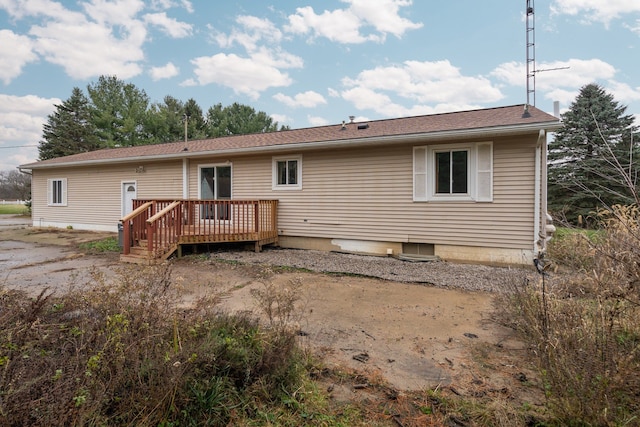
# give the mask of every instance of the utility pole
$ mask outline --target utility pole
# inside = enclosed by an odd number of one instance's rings
[[[189,117],[186,113],[183,115],[184,127],[184,140],[186,144],[188,140],[188,121]]]

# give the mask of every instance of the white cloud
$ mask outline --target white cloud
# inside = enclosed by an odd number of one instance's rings
[[[288,17],[289,22],[285,27],[286,31],[296,34],[311,34],[311,38],[324,37],[332,41],[343,43],[363,43],[368,41],[383,42],[388,33],[401,37],[406,31],[422,27],[422,23],[415,23],[399,16],[399,8],[412,5],[412,0],[342,0],[350,4],[349,8],[330,11],[325,10],[322,14],[316,14],[311,6],[297,8],[296,13]],[[362,29],[367,26],[372,27],[375,33],[363,34]]]
[[[308,91],[299,93],[292,97],[279,93],[273,96],[273,98],[280,102],[281,102],[290,107],[296,108],[297,107],[312,108],[318,105],[327,103],[326,99],[320,94],[316,92],[312,91]]]
[[[169,62],[163,66],[159,67],[152,67],[149,72],[150,75],[153,81],[156,81],[169,78],[174,77],[178,75],[180,71],[178,67],[171,62]]]
[[[355,14],[348,10],[324,11],[321,15],[316,14],[311,6],[301,7],[296,9],[296,14],[289,16],[289,23],[285,28],[286,31],[296,34],[307,34],[311,33],[312,37],[324,37],[332,41],[343,43],[363,43],[367,41],[373,41],[378,42],[382,41],[382,36],[378,35],[371,35],[365,36],[360,33],[361,21]]]
[[[22,19],[28,16],[48,17],[49,18],[62,20],[63,19],[72,19],[72,15],[77,16],[81,14],[67,10],[60,2],[49,0],[2,0],[0,3],[0,7],[6,10],[9,15],[15,19]]]
[[[291,85],[291,79],[286,73],[282,73],[278,68],[247,58],[243,58],[233,54],[224,54],[220,53],[209,57],[199,57],[190,61],[195,67],[194,73],[197,77],[197,83],[201,85],[215,83],[230,87],[237,93],[245,94],[255,100],[259,97],[261,92],[271,87],[279,87]]]
[[[165,12],[159,13],[147,14],[143,17],[145,22],[157,26],[168,35],[173,38],[182,38],[190,36],[192,33],[192,25],[184,22],[180,22],[173,18],[168,17]]]
[[[607,25],[614,19],[626,14],[640,12],[640,2],[636,0],[554,0],[551,6],[552,13],[557,14],[566,14],[574,16],[579,15],[584,17],[587,22],[594,21],[602,22]]]
[[[385,66],[363,71],[355,78],[344,78],[342,84],[346,89],[341,92],[341,96],[352,103],[359,109],[370,109],[389,117],[431,113],[473,108],[480,104],[496,102],[503,98],[503,94],[489,79],[479,76],[463,76],[458,68],[445,61],[424,62],[416,61],[407,61],[400,65]],[[392,97],[398,97],[415,104],[409,108],[393,101]]]
[[[150,7],[153,10],[166,10],[175,7],[181,7],[185,9],[188,13],[193,13],[193,7],[191,1],[187,0],[173,1],[175,0],[151,0]]]
[[[252,16],[241,15],[236,18],[236,22],[240,27],[234,27],[229,35],[219,33],[214,36],[214,40],[223,48],[229,48],[236,44],[240,45],[249,52],[257,50],[260,43],[266,43],[269,45],[278,45],[282,39],[282,33],[271,21]]]
[[[621,83],[616,81],[610,81],[608,87],[609,91],[611,91],[617,101],[619,101],[624,104],[630,103],[636,101],[640,101],[640,87],[633,88],[629,85],[625,83]]]
[[[128,29],[128,27],[137,25],[139,23],[135,20],[135,16],[144,9],[144,2],[141,0],[90,0],[92,1],[81,3],[81,4],[87,15],[101,25],[110,25],[121,26]]]
[[[322,117],[307,115],[307,120],[311,126],[324,126],[329,124],[330,122],[326,119]]]
[[[631,31],[636,34],[640,36],[640,19],[637,19],[634,24],[625,24],[624,26]]]
[[[215,83],[232,88],[235,93],[245,94],[253,99],[257,99],[262,91],[272,87],[281,87],[290,85],[292,81],[289,75],[281,69],[303,68],[303,59],[283,50],[279,44],[282,39],[282,33],[269,20],[250,16],[239,16],[235,22],[240,26],[233,29],[230,34],[217,33],[212,37],[222,48],[229,48],[237,44],[246,50],[246,57],[234,53],[230,54],[219,53],[209,57],[197,57],[190,62],[195,66],[196,80],[191,79],[184,81],[181,85],[189,85],[195,82],[201,85]]]
[[[24,66],[28,63],[37,60],[37,56],[33,51],[33,46],[31,41],[28,37],[16,34],[9,30],[0,30],[0,58],[3,58],[0,62],[0,79],[7,85],[15,78],[20,75]]]
[[[140,64],[144,59],[143,45],[147,37],[145,23],[136,17],[145,6],[142,0],[93,0],[80,3],[82,11],[67,9],[62,3],[49,0],[3,0],[0,5],[13,19],[39,18],[39,24],[31,26],[28,32],[33,51],[40,55],[42,59],[62,67],[69,76],[80,80],[105,74],[117,75],[121,78],[130,78],[143,72]]]
[[[279,126],[290,124],[293,120],[292,118],[286,115],[280,114],[270,114],[270,116],[274,121],[278,123]]]
[[[360,18],[371,25],[377,30],[382,33],[390,33],[400,38],[406,31],[417,29],[423,27],[422,23],[415,23],[399,16],[399,8],[402,7],[412,6],[412,0],[347,0],[351,5],[350,9]]]
[[[53,112],[55,104],[60,104],[62,100],[55,98],[41,98],[33,95],[19,96],[0,94],[0,147],[3,147],[0,165],[0,170],[14,169],[17,165],[35,161],[38,156],[37,145],[42,135],[42,126],[47,121],[47,116]],[[8,146],[23,146],[23,147],[14,149]],[[24,147],[25,145],[32,145],[35,147]]]
[[[74,78],[83,79],[106,74],[115,75],[123,79],[134,77],[142,72],[142,66],[138,63],[144,59],[142,44],[145,35],[139,33],[123,39],[116,38],[110,28],[94,23],[86,22],[75,24],[59,22],[51,22],[42,27],[35,26],[31,28],[30,34],[35,37],[35,50],[49,62],[62,66],[67,74]],[[140,28],[141,33],[146,33],[144,28]]]

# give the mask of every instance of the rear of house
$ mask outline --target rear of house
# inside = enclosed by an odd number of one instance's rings
[[[33,225],[116,231],[120,219],[132,210],[133,200],[278,200],[277,227],[279,245],[283,247],[377,254],[431,254],[448,260],[508,264],[528,264],[543,246],[546,221],[546,133],[558,129],[559,120],[532,107],[513,106],[464,112],[328,126],[323,127],[148,146],[101,150],[21,166],[32,172]]]

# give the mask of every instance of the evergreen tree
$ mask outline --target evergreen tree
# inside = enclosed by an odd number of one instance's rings
[[[194,99],[190,98],[185,104],[184,111],[187,117],[188,139],[201,139],[206,137],[206,125],[202,110]]]
[[[235,103],[224,108],[220,103],[208,109],[207,118],[207,125],[206,132],[208,137],[214,137],[245,134],[270,132],[289,129],[283,126],[278,129],[278,123],[276,122],[264,112],[258,111],[251,107],[243,104]]]
[[[148,111],[149,99],[145,91],[139,89],[131,83],[126,83],[114,76],[101,76],[97,83],[90,84],[87,88],[92,106],[92,120],[97,129],[101,142],[105,147],[142,145],[152,143],[145,129],[145,124],[148,119]]]
[[[154,143],[176,142],[184,138],[184,106],[183,102],[167,94],[162,103],[154,103],[149,109],[145,127],[148,138]]]
[[[581,88],[580,92],[568,111],[562,114],[563,128],[556,133],[555,138],[549,145],[549,182],[548,189],[549,209],[557,216],[564,216],[571,222],[576,222],[579,215],[585,217],[598,208],[604,208],[617,204],[627,204],[636,202],[635,198],[640,161],[639,157],[637,128],[632,115],[626,114],[626,106],[622,106],[609,94],[597,84],[590,84]]]
[[[79,88],[74,87],[71,96],[60,105],[55,105],[55,111],[48,116],[47,122],[43,127],[43,138],[39,143],[39,160],[44,160],[83,152],[92,151],[100,148],[99,141],[95,133],[96,130],[91,120],[91,111],[88,100]]]

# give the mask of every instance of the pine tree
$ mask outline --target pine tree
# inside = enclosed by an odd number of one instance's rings
[[[48,120],[43,127],[43,139],[39,143],[39,160],[44,160],[84,152],[91,151],[101,148],[90,115],[90,108],[88,100],[79,88],[74,87],[70,98],[59,105],[55,105],[56,110],[48,116]]]
[[[606,208],[616,204],[628,204],[636,202],[635,198],[640,161],[639,154],[637,129],[632,115],[626,114],[626,106],[622,106],[609,94],[597,84],[590,84],[581,88],[579,95],[562,116],[564,127],[556,133],[555,138],[549,145],[549,182],[548,189],[549,209],[557,216],[563,216],[572,223],[576,222],[579,216],[586,217],[599,208]]]
[[[98,82],[88,85],[87,90],[90,98],[92,109],[92,120],[97,129],[98,136],[105,147],[142,145],[153,143],[145,133],[145,123],[148,118],[148,111],[149,99],[145,91],[139,89],[131,83],[126,83],[115,76],[100,76]]]
[[[207,113],[207,136],[212,137],[257,133],[271,132],[289,129],[283,126],[278,129],[278,123],[274,121],[268,114],[262,111],[257,111],[252,107],[237,103],[224,107],[219,103],[210,108]]]

